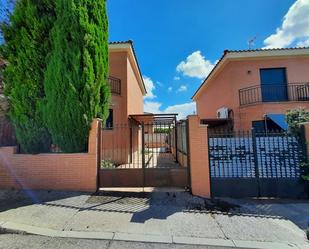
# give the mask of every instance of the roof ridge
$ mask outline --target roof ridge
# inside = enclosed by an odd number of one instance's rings
[[[224,50],[224,53],[235,53],[240,52],[238,53],[243,52],[249,52],[266,51],[270,51],[287,50],[294,50],[305,49],[309,49],[308,45],[303,47],[296,47],[280,48],[263,48],[253,49],[249,49],[229,50],[228,49]]]
[[[127,44],[128,43],[133,44],[133,40],[129,39],[130,40],[120,41],[110,41],[109,44]]]

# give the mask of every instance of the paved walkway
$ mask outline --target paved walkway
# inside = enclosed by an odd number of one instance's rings
[[[305,231],[307,231],[309,224],[309,200],[303,200],[271,199],[235,199],[225,198],[224,200],[235,205],[239,205],[248,210],[252,213],[271,217],[278,216],[289,220]]]
[[[15,231],[17,230],[35,234],[63,237],[108,239],[117,240],[190,244],[201,244],[251,248],[252,244],[257,248],[309,248],[308,243],[305,237],[305,232],[291,221],[279,215],[254,212],[241,203],[230,204],[222,201],[214,203],[201,198],[193,197],[186,192],[122,193],[102,193],[98,195],[90,195],[82,193],[34,191],[21,192],[3,191],[0,194],[0,227],[6,231],[10,230]]]

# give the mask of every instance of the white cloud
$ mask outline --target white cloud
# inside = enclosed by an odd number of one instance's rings
[[[167,113],[177,113],[179,114],[177,118],[179,119],[183,119],[187,117],[188,115],[195,114],[196,110],[196,106],[195,102],[191,102],[187,103],[175,105],[170,106],[166,108],[164,112]]]
[[[309,37],[308,39],[303,41],[299,41],[296,46],[299,47],[308,47],[309,45]]]
[[[145,100],[144,107],[145,112],[155,113],[159,114],[160,113],[177,113],[179,114],[177,118],[179,119],[183,119],[187,117],[187,116],[191,114],[195,114],[196,110],[196,106],[194,102],[192,102],[180,104],[169,106],[166,109],[162,110],[160,109],[162,105],[161,103],[152,101],[146,101]]]
[[[177,90],[176,92],[179,93],[177,92],[182,92],[187,91],[187,86],[185,85],[181,85]]]
[[[144,110],[145,112],[154,113],[161,113],[160,108],[162,105],[161,103],[152,101],[145,101],[144,104]]]
[[[172,87],[168,87],[168,91],[170,92],[174,89]]]
[[[176,81],[180,80],[180,77],[179,76],[175,76],[173,79]]]
[[[276,32],[268,37],[264,40],[265,48],[277,48],[286,47],[292,45],[294,42],[302,44],[304,41],[308,46],[309,32],[309,0],[297,0],[289,9],[283,19],[282,25],[276,29]]]
[[[155,86],[152,80],[150,80],[152,79],[146,76],[143,76],[143,78],[145,85],[147,93],[145,97],[143,98],[148,99],[152,99],[156,98],[156,94],[155,96],[153,92],[155,90]]]
[[[196,51],[189,55],[186,59],[186,60],[180,62],[178,66],[176,68],[177,71],[182,73],[187,76],[191,77],[195,77],[201,79],[206,78],[215,65],[210,62],[210,61],[205,59],[205,58],[201,53],[201,51]]]
[[[159,81],[158,81],[155,83],[161,87],[164,86],[162,85],[164,84]]]

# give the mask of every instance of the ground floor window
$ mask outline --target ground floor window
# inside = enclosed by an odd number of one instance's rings
[[[252,128],[253,128],[255,132],[262,132],[279,131],[283,131],[283,129],[277,124],[270,119],[267,118],[266,120],[262,120],[252,121]]]
[[[113,129],[113,109],[109,109],[109,114],[106,120],[105,127],[105,129]]]

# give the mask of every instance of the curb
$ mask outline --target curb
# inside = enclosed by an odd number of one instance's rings
[[[124,241],[152,243],[161,243],[180,244],[195,245],[214,246],[258,249],[309,249],[309,243],[304,242],[300,244],[291,243],[275,242],[248,241],[225,239],[219,239],[195,237],[168,236],[154,235],[137,234],[114,232],[96,232],[74,231],[62,231],[46,228],[42,228],[23,224],[19,224],[11,222],[0,222],[0,234],[21,234],[25,235],[27,234],[51,237],[69,238],[78,239],[92,239],[101,240]]]

